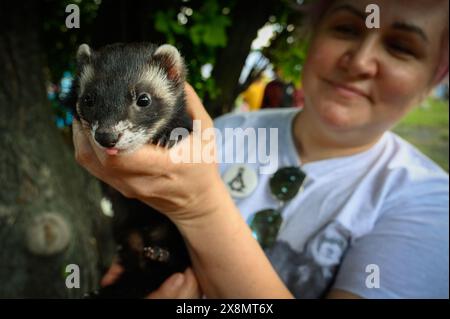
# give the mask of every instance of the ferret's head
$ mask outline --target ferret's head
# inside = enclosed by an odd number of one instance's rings
[[[184,104],[184,84],[186,72],[183,60],[177,49],[170,45],[156,45],[142,44],[116,44],[107,46],[100,50],[94,52],[86,43],[80,46],[77,53],[78,71],[75,85],[77,98],[76,107],[76,112],[84,127],[90,130],[93,138],[97,144],[110,154],[123,153],[132,151],[155,138],[176,114]]]

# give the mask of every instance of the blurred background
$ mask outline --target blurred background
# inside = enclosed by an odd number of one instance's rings
[[[105,0],[39,1],[0,1],[0,186],[0,297],[79,297],[96,287],[103,271],[108,267],[114,254],[110,228],[113,213],[96,180],[83,171],[74,161],[70,129],[73,114],[60,103],[71,87],[75,68],[75,52],[80,43],[87,43],[95,49],[109,43],[147,41],[159,44],[170,43],[176,46],[185,58],[189,73],[188,79],[203,100],[206,108],[213,118],[228,112],[251,112],[264,108],[303,107],[303,93],[300,78],[307,48],[307,42],[300,26],[305,18],[299,8],[303,0],[166,0],[162,1],[142,0]],[[394,130],[421,150],[448,171],[449,135],[448,82],[435,89],[432,96],[405,118]],[[67,289],[65,282],[67,264],[80,265],[81,283],[80,289]],[[73,11],[65,11],[71,3],[79,9],[79,28],[67,28],[66,19]]]

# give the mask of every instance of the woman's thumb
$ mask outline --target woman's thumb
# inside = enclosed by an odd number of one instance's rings
[[[175,273],[170,277],[155,291],[148,295],[148,299],[173,299],[178,297],[180,290],[184,283],[185,279],[185,275],[182,273]]]

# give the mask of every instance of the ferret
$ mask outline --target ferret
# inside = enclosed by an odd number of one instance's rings
[[[184,82],[186,75],[186,69],[182,58],[179,52],[174,46],[166,44],[159,46],[148,43],[138,43],[134,44],[117,44],[109,45],[95,52],[86,44],[80,45],[77,54],[78,69],[76,81],[71,94],[72,100],[76,99],[76,114],[84,126],[89,128],[94,141],[110,155],[130,152],[149,142],[156,142],[163,146],[170,142],[170,132],[175,128],[180,127],[192,130],[192,121],[187,114],[185,108]]]
[[[188,132],[192,132],[192,120],[186,112],[184,88],[186,69],[182,56],[174,46],[166,44],[159,46],[149,43],[122,44],[118,43],[105,46],[96,52],[86,44],[80,45],[77,52],[77,73],[67,102],[74,110],[75,117],[80,120],[84,129],[90,133],[97,146],[110,156],[117,156],[132,152],[147,143],[152,143],[162,146],[171,147],[178,142],[170,139],[170,133],[175,128],[185,128]],[[190,264],[190,259],[184,240],[176,227],[166,216],[137,200],[126,198],[109,186],[103,185],[107,195],[112,201],[114,213],[114,235],[118,249],[119,262],[125,271],[113,285],[102,288],[88,295],[87,298],[140,298],[155,290],[171,275],[176,272],[183,272]]]

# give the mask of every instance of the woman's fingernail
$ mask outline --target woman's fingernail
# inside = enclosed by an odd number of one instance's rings
[[[184,279],[185,276],[181,273],[176,273],[178,274],[173,275],[169,282],[169,284],[173,289],[177,289],[181,287],[183,285]]]

